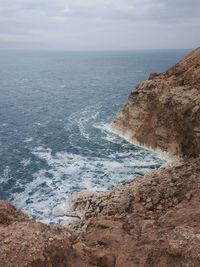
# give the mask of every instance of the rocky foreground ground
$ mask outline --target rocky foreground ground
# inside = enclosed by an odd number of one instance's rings
[[[19,266],[43,267],[47,266],[64,267],[121,267],[150,266],[163,267],[200,266],[200,111],[200,48],[198,48],[177,64],[162,74],[151,74],[149,80],[143,82],[131,94],[127,102],[117,114],[112,125],[115,131],[132,141],[170,154],[172,161],[166,165],[157,170],[136,178],[121,185],[115,189],[106,193],[84,192],[77,193],[70,198],[71,209],[77,217],[72,224],[67,227],[46,225],[29,220],[26,216],[4,201],[0,201],[0,267]]]

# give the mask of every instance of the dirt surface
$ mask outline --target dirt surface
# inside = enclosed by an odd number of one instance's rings
[[[123,184],[111,191],[100,193],[85,191],[72,195],[70,202],[71,211],[76,217],[72,224],[66,227],[58,226],[49,226],[29,220],[26,216],[4,201],[0,201],[0,267],[21,267],[25,266],[38,267],[52,266],[57,267],[167,267],[196,267],[200,265],[200,149],[200,48],[195,50],[179,63],[162,74],[151,73],[149,80],[142,83],[131,94],[127,102],[117,114],[112,126],[117,132],[135,142],[157,149],[161,149],[176,157],[176,160],[157,170],[136,178]]]
[[[0,201],[0,267],[15,267],[28,266],[32,267],[61,266],[70,266],[74,267],[83,266],[87,266],[87,260],[83,253],[73,248],[72,235],[67,229],[60,228],[59,226],[49,226],[29,220],[24,214],[16,210],[14,207],[3,201]]]

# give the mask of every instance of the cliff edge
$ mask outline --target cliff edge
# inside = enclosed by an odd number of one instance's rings
[[[143,82],[134,89],[125,104],[117,114],[112,125],[113,129],[118,133],[126,137],[131,141],[145,146],[166,151],[173,155],[192,157],[197,157],[200,152],[200,48],[197,48],[177,64],[161,74],[151,73],[149,80]]]

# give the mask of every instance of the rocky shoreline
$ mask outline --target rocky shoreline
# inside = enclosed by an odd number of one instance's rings
[[[172,161],[159,169],[138,177],[133,180],[128,181],[111,191],[100,193],[86,191],[74,194],[70,201],[70,210],[75,217],[72,224],[66,227],[60,226],[49,226],[29,220],[26,216],[4,201],[0,201],[0,267],[22,266],[41,267],[49,266],[92,267],[121,267],[150,266],[163,267],[200,266],[200,162],[200,48],[198,48],[177,64],[162,74],[151,74],[149,80],[143,82],[131,93],[127,102],[117,114],[112,125],[115,131],[132,141],[155,150],[160,150],[174,157]]]

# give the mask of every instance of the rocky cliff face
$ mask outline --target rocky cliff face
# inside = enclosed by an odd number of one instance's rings
[[[172,154],[180,156],[190,156],[195,157],[199,155],[200,151],[200,47],[191,53],[184,59],[174,66],[161,74],[151,74],[149,80],[143,82],[131,93],[127,102],[117,114],[112,125],[113,129],[133,142],[150,147],[154,149],[158,149],[169,152]]]
[[[49,226],[29,220],[26,216],[4,201],[0,201],[0,267],[21,267],[25,266],[36,267],[122,267],[196,267],[200,265],[200,139],[200,48],[195,50],[179,63],[162,74],[151,74],[149,80],[142,83],[131,94],[127,102],[117,114],[113,123],[113,129],[134,142],[154,148],[157,148],[178,156],[178,160],[157,170],[129,181],[110,191],[102,193],[88,192],[86,191],[74,194],[71,198],[71,210],[77,217],[73,224],[64,228],[60,226]]]
[[[142,82],[131,94],[127,102],[117,114],[112,125],[113,129],[133,142],[153,148],[168,152],[169,154],[178,156],[178,160],[142,177],[137,177],[113,190],[105,193],[78,193],[72,197],[72,208],[82,219],[74,228],[90,253],[91,263],[96,266],[119,267],[145,267],[150,266],[161,267],[180,267],[187,266],[191,267],[200,266],[199,250],[200,246],[200,225],[199,221],[200,211],[199,205],[200,201],[200,107],[200,48],[198,48],[177,64],[162,74],[151,74],[149,80]]]

